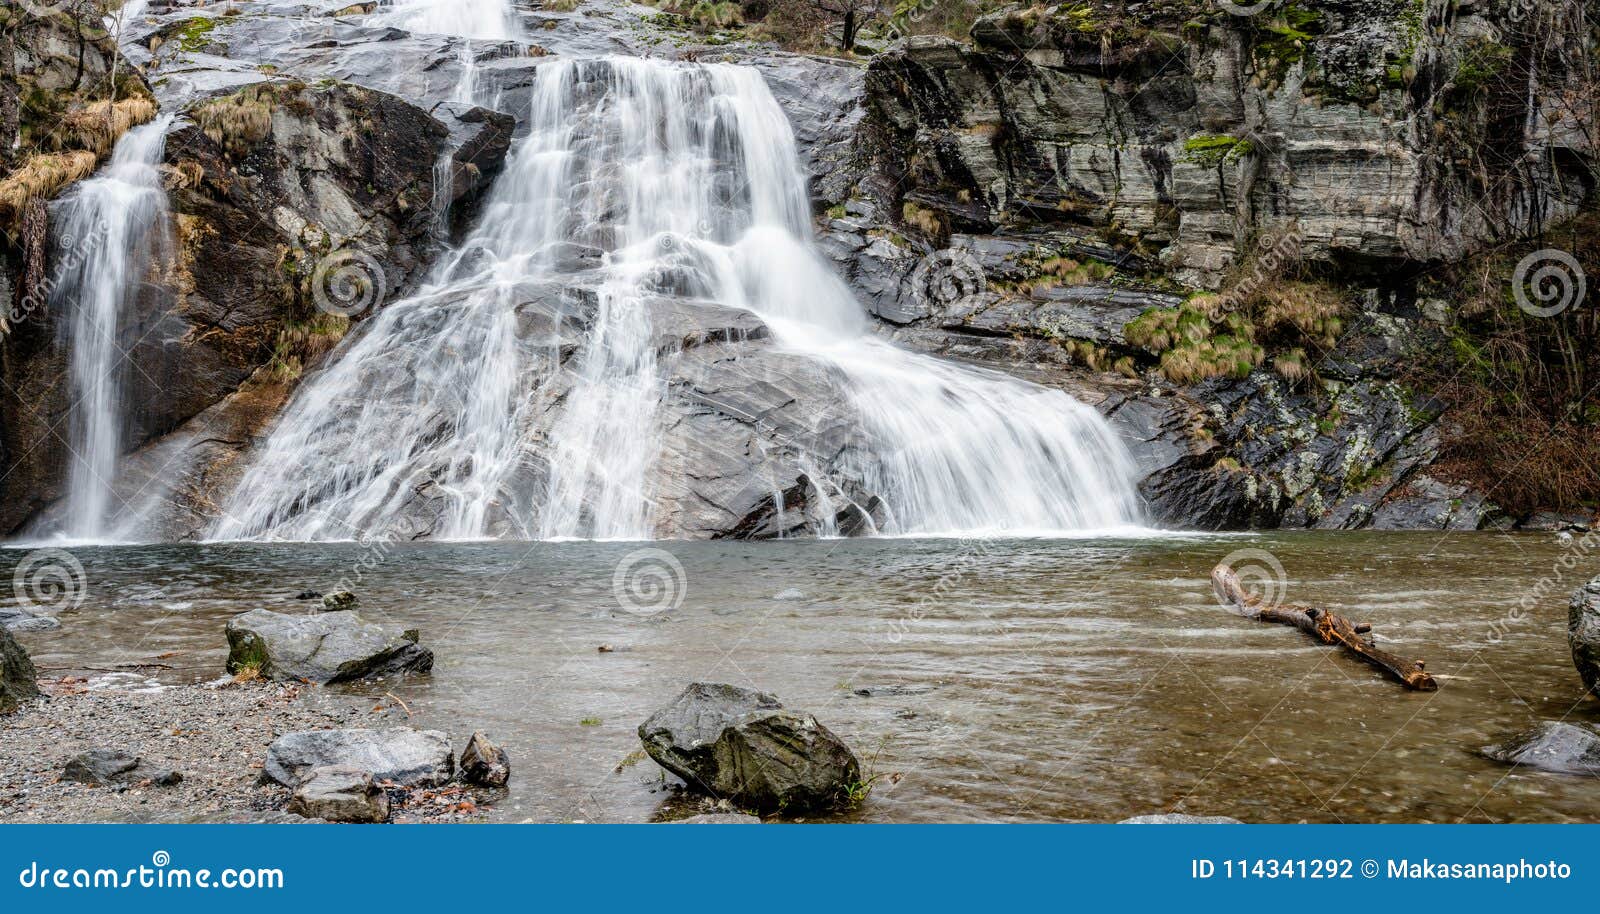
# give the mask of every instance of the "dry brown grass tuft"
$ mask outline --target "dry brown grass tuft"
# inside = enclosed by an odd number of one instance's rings
[[[87,177],[93,173],[100,159],[95,153],[87,150],[77,150],[68,152],[33,155],[0,181],[0,219],[9,222],[14,221],[33,198],[50,198],[68,185]]]

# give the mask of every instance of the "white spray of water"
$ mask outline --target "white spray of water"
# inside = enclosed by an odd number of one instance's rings
[[[57,258],[63,270],[50,295],[53,312],[68,315],[65,341],[70,350],[70,461],[63,535],[74,540],[95,541],[112,537],[115,514],[113,484],[124,441],[124,409],[121,379],[128,365],[120,337],[126,306],[133,300],[151,264],[151,254],[168,239],[168,204],[158,168],[172,116],[166,116],[130,131],[118,141],[110,163],[95,177],[78,184],[56,207],[52,229],[64,249]]]
[[[404,525],[424,497],[443,537],[649,538],[657,534],[651,507],[661,436],[656,417],[666,391],[652,340],[651,303],[668,294],[749,310],[767,322],[777,346],[828,365],[867,444],[847,453],[844,467],[886,503],[885,534],[1014,534],[1123,528],[1140,517],[1130,459],[1101,416],[1065,395],[994,373],[908,353],[870,335],[865,314],[810,242],[808,201],[791,128],[757,71],[748,68],[615,59],[553,62],[539,71],[529,131],[499,179],[479,226],[421,293],[380,311],[295,400],[227,507],[215,538],[338,539]],[[570,360],[559,361],[560,333],[529,333],[528,301],[561,293],[588,294],[594,314]]]

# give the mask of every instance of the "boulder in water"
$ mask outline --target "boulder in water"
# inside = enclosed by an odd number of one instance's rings
[[[1574,662],[1586,689],[1595,697],[1600,697],[1600,576],[1574,591],[1569,605],[1568,638]]]
[[[799,811],[832,805],[842,800],[861,779],[860,764],[850,748],[811,715],[785,709],[774,695],[728,684],[693,683],[669,705],[652,715],[637,731],[648,754],[663,767],[682,778],[692,788],[750,809]]]
[[[27,653],[15,640],[5,626],[0,626],[0,713],[11,713],[24,701],[38,696],[37,673]]]
[[[1482,754],[1493,760],[1555,773],[1600,776],[1600,735],[1591,727],[1545,720],[1534,728],[1498,745],[1483,747]]]
[[[0,608],[0,628],[12,631],[45,631],[60,628],[60,623],[56,620],[47,616],[41,616],[16,608]]]
[[[393,728],[381,730],[358,729],[302,731],[285,734],[270,744],[262,778],[297,789],[315,768],[335,766],[355,768],[368,773],[378,781],[391,781],[401,786],[439,786],[449,781],[454,771],[453,753],[447,736],[439,731],[421,731],[409,728]]]
[[[434,658],[431,651],[418,645],[417,631],[365,622],[354,612],[345,611],[311,615],[291,615],[257,609],[238,616],[226,623],[230,651],[226,669],[231,673],[253,668],[266,678],[330,683],[431,670]]]
[[[359,599],[352,591],[342,590],[322,596],[322,604],[328,611],[335,611],[354,610],[359,604]]]
[[[472,784],[495,788],[505,787],[511,774],[509,760],[504,749],[495,744],[481,731],[475,731],[461,754],[459,768],[463,779]]]
[[[69,760],[63,768],[62,778],[94,786],[128,786],[149,783],[162,786],[172,786],[182,781],[182,773],[151,765],[123,750],[111,749],[92,749]]]
[[[371,773],[356,767],[335,765],[312,768],[296,790],[287,808],[290,812],[304,817],[351,823],[380,823],[388,820],[390,807],[388,795],[375,784]]]

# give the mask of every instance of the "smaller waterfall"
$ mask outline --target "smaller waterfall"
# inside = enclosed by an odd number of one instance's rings
[[[395,0],[381,8],[372,18],[373,23],[419,33],[446,35],[485,40],[506,40],[514,38],[517,31],[508,0]]]
[[[79,184],[56,205],[52,220],[63,272],[51,293],[51,312],[64,316],[64,340],[70,351],[70,457],[63,536],[76,540],[102,540],[114,535],[112,525],[116,515],[112,485],[124,441],[124,417],[120,391],[127,358],[120,336],[126,306],[135,299],[154,252],[167,241],[168,205],[157,164],[163,155],[166,134],[174,118],[167,116],[128,132],[117,143],[110,163],[96,176]]]

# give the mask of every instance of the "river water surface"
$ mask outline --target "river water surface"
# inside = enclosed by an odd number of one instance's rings
[[[1071,541],[840,540],[772,543],[316,545],[227,544],[74,549],[86,569],[87,599],[60,615],[60,630],[23,637],[47,675],[161,661],[153,677],[171,683],[215,680],[224,666],[226,618],[256,607],[303,612],[296,593],[352,581],[366,617],[416,626],[439,659],[434,674],[336,694],[395,693],[420,725],[448,730],[458,746],[471,729],[485,729],[507,746],[515,767],[511,795],[491,812],[500,820],[645,821],[661,815],[671,796],[653,762],[634,759],[637,725],[692,680],[728,681],[766,689],[842,734],[881,780],[853,818],[869,821],[1101,821],[1160,811],[1231,815],[1251,822],[1586,821],[1600,820],[1600,791],[1593,781],[1513,769],[1479,758],[1476,749],[1542,719],[1600,723],[1600,703],[1583,701],[1564,637],[1566,594],[1600,562],[1552,536],[1352,533]],[[1244,620],[1217,606],[1205,578],[1213,565],[1239,548],[1270,551],[1286,569],[1288,601],[1322,605],[1371,624],[1391,652],[1425,659],[1442,689],[1417,695],[1291,629]],[[1549,594],[1519,621],[1510,609],[1543,578]],[[0,551],[6,578],[25,552]]]

